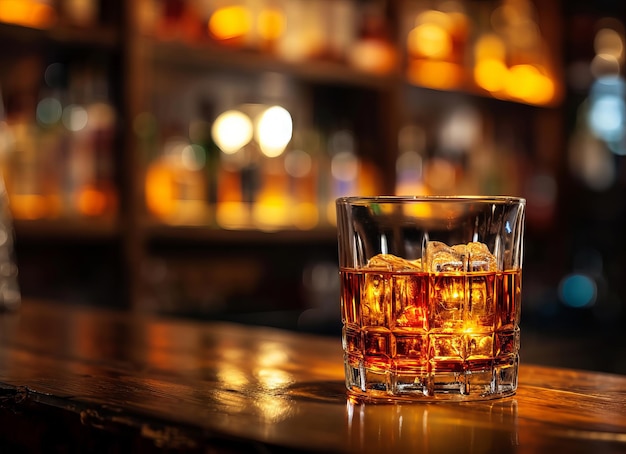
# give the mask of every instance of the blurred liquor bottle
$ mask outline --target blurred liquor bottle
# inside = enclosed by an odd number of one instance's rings
[[[208,220],[208,214],[206,202],[206,178],[204,169],[206,157],[203,150],[200,146],[192,144],[186,137],[178,136],[169,136],[162,145],[160,153],[149,165],[146,174],[145,185],[146,207],[151,214],[161,221],[172,224],[206,224]]]
[[[77,63],[67,64],[56,61],[44,67],[42,59],[26,59],[17,63],[9,80],[31,79],[24,87],[10,81],[11,91],[6,123],[13,138],[12,151],[6,155],[7,176],[6,183],[14,217],[20,219],[35,219],[65,216],[109,216],[115,214],[117,201],[113,170],[113,151],[115,144],[117,114],[108,95],[108,83],[102,70],[89,64]]]
[[[80,216],[98,217],[114,215],[117,207],[117,196],[114,183],[114,172],[113,151],[115,146],[117,115],[109,97],[107,82],[103,70],[87,66],[72,68],[69,77],[69,91],[72,100],[64,107],[64,126],[71,132],[68,169],[69,187],[71,202],[70,209]]]
[[[72,26],[83,28],[88,28],[97,25],[99,18],[99,9],[100,5],[98,0],[59,0],[59,10],[62,21]]]
[[[360,5],[359,12],[356,22],[356,34],[347,56],[349,64],[360,70],[377,74],[388,74],[397,69],[398,57],[397,50],[391,33],[392,27],[390,23],[387,8],[387,1],[369,0]]]
[[[179,41],[191,43],[200,41],[204,35],[204,31],[199,12],[196,6],[197,2],[193,2],[186,0],[153,0],[151,6],[156,12],[154,19],[154,32],[157,38],[166,41]]]
[[[424,182],[424,169],[426,157],[426,148],[425,131],[417,125],[413,124],[409,124],[400,129],[398,136],[398,148],[399,152],[396,161],[396,178],[395,191],[396,195],[426,195],[428,192]]]
[[[11,203],[11,209],[14,217],[21,219],[36,219],[57,216],[60,211],[58,157],[62,143],[58,125],[61,117],[61,104],[58,98],[60,91],[42,91],[41,100],[34,93],[38,92],[41,74],[41,59],[26,57],[14,63],[6,80],[7,91],[6,104],[6,126],[10,132],[11,145],[6,152],[5,182]]]
[[[342,128],[330,133],[327,146],[328,162],[328,180],[322,183],[328,185],[326,198],[322,201],[327,222],[333,225],[336,221],[335,206],[335,199],[339,197],[361,195],[380,195],[382,188],[380,171],[372,161],[359,153],[357,140],[352,128]]]
[[[284,159],[284,169],[289,179],[289,185],[291,225],[302,230],[312,229],[319,224],[319,177],[320,167],[319,158],[321,154],[319,134],[314,131],[299,131],[294,134],[293,146],[287,152]]]
[[[406,36],[407,74],[409,81],[418,85],[439,89],[453,89],[463,86],[466,82],[465,63],[468,40],[472,32],[471,23],[461,2],[437,2],[433,5],[421,2],[405,13],[411,18],[413,22],[408,22],[408,28]]]

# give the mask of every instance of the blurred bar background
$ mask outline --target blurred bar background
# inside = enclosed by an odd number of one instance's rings
[[[528,198],[522,315],[522,360],[536,363],[626,373],[626,341],[621,332],[626,315],[626,95],[624,77],[626,4],[620,0],[575,1],[537,0],[134,0],[0,0],[0,159],[15,229],[15,253],[23,297],[204,319],[231,320],[336,336],[340,331],[334,199],[341,195],[474,193],[519,195]]]

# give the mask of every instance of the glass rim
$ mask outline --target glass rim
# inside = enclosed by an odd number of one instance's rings
[[[345,196],[337,198],[335,202],[337,205],[358,204],[383,203],[393,204],[402,203],[425,202],[466,203],[469,202],[508,204],[526,204],[526,199],[522,197],[503,195],[417,195],[413,196],[401,195],[381,195],[377,196]]]

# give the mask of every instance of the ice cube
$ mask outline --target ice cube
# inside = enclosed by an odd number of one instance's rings
[[[400,278],[396,279],[388,273],[393,272],[421,271],[421,261],[410,261],[391,254],[378,254],[370,259],[365,268],[369,271],[364,276],[363,298],[361,302],[363,326],[388,326],[390,314],[394,310],[392,306],[394,298],[394,286],[400,300],[402,300],[402,292],[406,292],[404,296],[406,300],[403,304],[415,303],[417,296],[413,288],[409,286]]]
[[[406,306],[405,308],[396,319],[396,326],[401,327],[409,327],[413,328],[426,329],[427,325],[427,318],[423,307],[410,306]]]
[[[477,329],[484,330],[488,330],[493,329],[495,321],[496,310],[495,305],[495,281],[494,277],[481,274],[475,274],[467,279],[467,284],[469,292],[469,300],[467,306],[468,317],[472,319],[476,324]]]
[[[493,357],[493,336],[490,332],[489,334],[467,334],[467,349],[466,353],[468,358],[482,357],[489,358]]]
[[[409,260],[390,254],[378,254],[369,260],[365,268],[378,270],[391,271],[421,271],[422,267],[421,260]]]
[[[433,359],[438,362],[445,361],[462,361],[465,356],[465,347],[464,336],[459,334],[430,334],[430,345]],[[444,364],[438,364],[441,366]]]
[[[493,271],[497,270],[497,259],[489,250],[486,244],[479,242],[471,242],[467,244],[466,249],[468,256],[468,271]]]
[[[429,324],[430,328],[443,331],[460,329],[463,325],[463,310],[466,297],[465,278],[463,275],[432,275],[430,281],[429,316]]]
[[[489,250],[486,244],[479,242],[471,242],[466,245],[464,244],[449,246],[442,242],[436,241],[432,241],[427,244],[426,256],[427,254],[427,270],[433,272],[451,272],[474,271],[495,271],[497,268],[497,259]]]
[[[409,274],[399,274],[393,277],[394,285],[394,295],[392,311],[392,320],[395,319],[396,326],[403,327],[410,327],[424,329],[428,328],[427,322],[426,309],[425,305],[427,301],[428,283],[427,279],[423,275]]]
[[[388,315],[391,309],[392,297],[392,286],[391,277],[388,275],[373,273],[367,273],[364,278],[361,304],[362,318],[363,326],[388,326]]]
[[[456,245],[451,247],[442,242],[436,241],[431,241],[427,243],[426,254],[427,259],[426,264],[426,269],[431,272],[446,272],[465,271],[466,267],[466,249],[465,245]]]

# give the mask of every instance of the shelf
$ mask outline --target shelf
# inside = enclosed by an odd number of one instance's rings
[[[98,26],[89,29],[61,26],[48,29],[39,29],[19,25],[4,23],[0,23],[0,34],[6,42],[7,39],[21,42],[22,43],[43,43],[50,42],[75,47],[95,47],[109,49],[115,48],[119,43],[119,35],[116,30],[110,27],[104,27]]]
[[[379,75],[358,70],[340,62],[317,60],[298,62],[285,61],[273,55],[256,51],[229,48],[209,43],[191,45],[179,42],[164,42],[148,38],[142,38],[142,46],[150,51],[152,60],[155,64],[196,71],[210,70],[233,71],[254,73],[265,72],[277,72],[294,77],[302,81],[319,84],[340,85],[383,91],[389,91],[397,87],[403,86],[427,92],[462,95],[513,104],[525,105],[542,108],[558,107],[561,102],[561,88],[557,87],[557,96],[550,102],[543,104],[535,104],[509,98],[497,97],[469,82],[451,89],[444,89],[422,86],[410,81],[404,76],[399,74]]]
[[[77,240],[109,240],[118,238],[121,235],[119,223],[114,218],[100,219],[82,219],[76,218],[68,219],[58,218],[60,219],[30,220],[14,220],[13,222],[16,239],[41,239],[45,240],[52,239]]]
[[[214,227],[192,226],[175,226],[153,223],[149,223],[144,226],[146,238],[150,240],[185,242],[224,243],[258,243],[271,244],[324,243],[337,242],[337,233],[335,227],[327,226],[309,230],[287,230],[265,231],[251,229],[233,230],[227,230]]]
[[[267,72],[279,72],[308,82],[341,85],[346,85],[379,90],[388,90],[397,85],[402,80],[396,75],[378,75],[357,70],[339,62],[317,60],[313,61],[293,62],[282,60],[275,56],[259,52],[233,49],[210,44],[189,45],[178,42],[162,42],[154,39],[144,38],[141,44],[147,49],[151,50],[152,58],[155,63],[174,67],[200,70],[215,69],[238,71],[244,71],[252,73]]]

